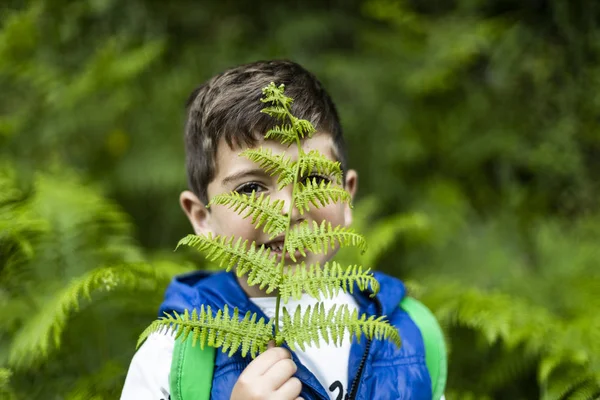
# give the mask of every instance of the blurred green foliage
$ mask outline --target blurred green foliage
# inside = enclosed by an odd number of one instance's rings
[[[447,399],[600,399],[600,325],[599,310],[600,168],[600,6],[593,1],[530,0],[514,1],[357,0],[290,4],[256,1],[198,2],[179,0],[169,2],[98,0],[7,0],[0,8],[0,396],[19,398],[117,398],[138,335],[153,317],[171,275],[200,266],[198,260],[183,252],[171,253],[178,239],[191,231],[176,201],[185,184],[182,130],[184,101],[194,87],[225,68],[258,59],[290,58],[306,66],[322,80],[339,106],[352,162],[360,177],[356,223],[366,234],[372,248],[361,262],[408,280],[412,292],[432,308],[446,329],[451,352]]]

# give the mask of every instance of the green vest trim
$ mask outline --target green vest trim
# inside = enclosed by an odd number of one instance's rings
[[[209,346],[205,346],[202,350],[199,345],[192,346],[193,341],[191,337],[184,341],[181,335],[175,342],[169,380],[170,384],[170,400],[177,400],[189,399],[198,400],[209,400],[211,389],[213,376],[215,355],[215,349]]]
[[[190,339],[183,341],[181,337],[176,340],[170,372],[170,378],[171,400],[209,400],[212,384],[215,355],[215,349],[207,346],[199,350],[199,346],[193,347]],[[438,400],[443,396],[447,377],[447,361],[446,348],[443,333],[435,317],[428,308],[418,301],[409,297],[405,297],[400,304],[401,308],[409,314],[421,332],[424,341],[427,367],[431,376],[433,399]]]
[[[400,307],[406,311],[418,327],[421,332],[424,342],[425,348],[426,364],[430,374],[432,386],[433,400],[439,400],[443,396],[447,378],[447,351],[442,330],[437,320],[431,311],[424,305],[415,299],[410,297],[405,297],[400,304]]]

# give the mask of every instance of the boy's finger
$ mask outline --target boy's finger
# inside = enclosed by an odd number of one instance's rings
[[[242,373],[242,375],[260,376],[264,374],[272,365],[283,359],[287,358],[291,358],[289,351],[284,348],[280,347],[275,347],[265,351],[253,360],[246,368]]]
[[[275,394],[275,398],[283,400],[286,399],[297,399],[297,397],[301,392],[302,388],[302,384],[298,378],[294,377],[288,380],[277,390]]]
[[[287,358],[278,361],[269,368],[263,375],[264,379],[272,390],[276,390],[283,386],[294,374],[297,370],[297,367],[293,360]],[[286,397],[289,398],[295,398],[293,397]]]

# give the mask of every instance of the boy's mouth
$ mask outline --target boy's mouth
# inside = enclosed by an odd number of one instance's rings
[[[275,240],[264,244],[266,248],[270,248],[272,252],[277,253],[281,253],[283,249],[284,243],[284,241],[282,240]]]
[[[280,258],[284,252],[285,252],[285,259],[287,260],[291,260],[290,253],[286,252],[284,246],[284,238],[277,238],[269,242],[264,243],[265,248],[270,249],[272,254],[276,254]],[[294,253],[294,258],[297,260],[304,257],[297,249]]]

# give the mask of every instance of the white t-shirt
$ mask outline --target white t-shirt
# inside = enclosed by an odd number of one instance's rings
[[[297,348],[296,353],[302,364],[310,370],[329,394],[330,399],[344,398],[348,390],[348,362],[351,344],[350,336],[346,331],[341,347],[327,345],[322,337],[318,347],[314,346],[305,346],[305,351]],[[326,311],[335,305],[347,305],[350,311],[357,309],[357,303],[351,295],[341,292],[338,296],[332,299],[321,299]],[[319,301],[305,293],[299,300],[290,299],[287,304],[282,304],[292,316],[299,305],[304,313],[309,304],[312,308]],[[275,297],[250,298],[269,318],[274,318],[276,301]]]
[[[174,339],[171,334],[154,334],[150,335],[133,357],[125,382],[121,396],[121,400],[137,400],[144,399],[168,400],[170,391],[169,384],[169,376],[174,348]],[[315,346],[306,346],[306,352],[297,349],[296,353],[301,362],[314,374],[325,389],[329,394],[330,399],[340,398],[344,398],[348,390],[348,361],[351,343],[346,332],[341,348],[325,344],[321,338],[320,349]],[[356,302],[350,294],[342,293],[336,297],[331,299],[322,299],[326,310],[330,309],[335,303],[339,306],[346,304],[351,311],[358,308]],[[310,305],[314,306],[317,300],[305,294],[298,300],[290,299],[287,304],[282,304],[291,315],[299,305],[303,311]],[[270,319],[274,317],[276,299],[272,297],[250,298]]]
[[[169,378],[175,342],[174,337],[169,334],[153,333],[147,339],[140,347],[132,359],[124,385],[120,400],[168,400],[170,392],[169,383]]]

